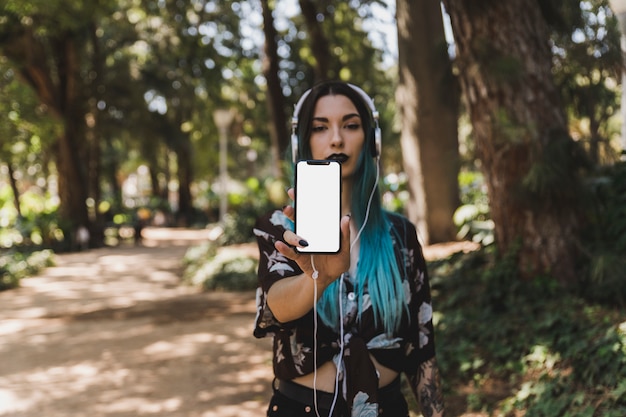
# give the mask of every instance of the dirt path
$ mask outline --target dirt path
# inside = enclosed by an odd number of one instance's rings
[[[20,289],[0,293],[0,416],[23,417],[45,416],[50,417],[80,416],[97,417],[151,416],[220,417],[229,416],[260,417],[264,415],[272,376],[268,340],[256,340],[251,335],[254,312],[254,293],[204,293],[179,285],[182,258],[188,245],[206,237],[203,233],[180,230],[147,230],[144,246],[107,248],[57,256],[57,265],[32,278],[25,279]]]
[[[181,262],[187,247],[207,238],[207,232],[170,229],[146,229],[144,245],[108,248],[57,256],[57,266],[47,269],[37,276],[23,280],[20,289],[0,293],[0,416],[21,417],[124,417],[129,416],[206,417],[263,417],[270,394],[271,370],[270,339],[256,340],[251,335],[255,309],[253,293],[200,293],[194,289],[180,285]],[[467,247],[467,243],[425,247],[425,257],[433,259]]]

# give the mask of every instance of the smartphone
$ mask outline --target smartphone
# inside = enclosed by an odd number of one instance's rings
[[[326,160],[303,160],[296,163],[295,184],[295,233],[310,244],[306,247],[298,247],[297,251],[303,253],[335,253],[339,252],[341,245],[340,221],[341,217],[341,165],[338,161]]]

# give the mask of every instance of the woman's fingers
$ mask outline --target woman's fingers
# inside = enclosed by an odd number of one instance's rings
[[[287,206],[283,207],[283,212],[290,220],[294,221],[295,217],[295,210],[293,206],[291,205],[285,205]],[[289,196],[292,200],[295,200],[295,193],[293,188],[288,188],[287,192]]]
[[[288,205],[283,208],[283,212],[290,220],[294,221],[295,217],[295,211],[293,206],[289,205]]]
[[[307,241],[301,237],[295,234],[294,232],[288,230],[284,232],[283,237],[284,241],[289,245],[293,247],[305,247],[309,245]]]

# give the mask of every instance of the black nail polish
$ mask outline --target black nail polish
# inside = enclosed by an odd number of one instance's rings
[[[309,244],[306,240],[302,239],[299,242],[300,245],[304,247],[310,246],[309,245]]]

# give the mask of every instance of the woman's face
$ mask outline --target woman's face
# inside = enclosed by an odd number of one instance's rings
[[[343,95],[327,95],[319,98],[315,106],[311,129],[310,146],[313,159],[328,159],[341,161],[342,167],[342,177],[349,177],[354,174],[359,157],[364,145],[365,135],[361,118],[355,106],[349,98]]]

